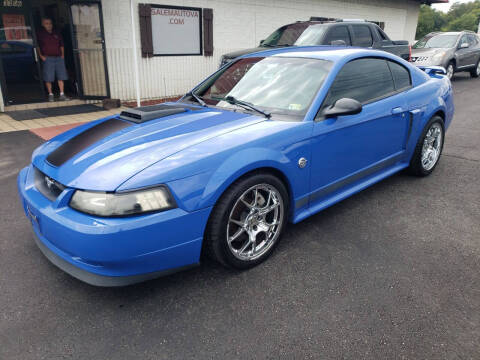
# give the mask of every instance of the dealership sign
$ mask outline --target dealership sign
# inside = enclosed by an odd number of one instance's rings
[[[152,31],[153,55],[202,55],[201,38],[201,8],[178,7],[157,5],[152,5],[151,10],[151,21]]]

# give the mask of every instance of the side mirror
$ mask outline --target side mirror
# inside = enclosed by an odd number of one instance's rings
[[[460,45],[460,49],[462,49],[469,48],[469,44],[465,42]]]
[[[346,46],[346,42],[343,40],[333,40],[332,42],[331,40],[331,45],[334,46]]]
[[[259,44],[260,46],[263,45],[263,44],[265,40],[261,40]]]
[[[329,106],[322,111],[322,115],[326,117],[334,117],[344,115],[352,115],[360,113],[362,110],[362,104],[356,100],[348,98],[343,98],[336,101],[333,105]]]

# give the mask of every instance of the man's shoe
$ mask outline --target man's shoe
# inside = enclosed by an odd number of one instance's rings
[[[49,94],[48,97],[48,101],[50,102],[54,102],[54,95],[53,94]]]
[[[63,94],[62,93],[59,97],[59,101],[66,101],[70,99]]]

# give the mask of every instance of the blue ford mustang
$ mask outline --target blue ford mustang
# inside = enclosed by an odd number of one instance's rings
[[[417,176],[429,175],[438,163],[446,130],[451,122],[454,110],[451,84],[439,68],[418,69],[399,58],[384,52],[354,48],[306,47],[275,50],[247,55],[221,68],[177,102],[133,109],[75,128],[43,144],[33,152],[31,165],[21,171],[18,177],[19,193],[26,213],[31,222],[36,242],[46,257],[63,270],[90,284],[105,286],[127,285],[198,264],[203,253],[228,266],[242,270],[259,264],[273,252],[287,223],[295,223],[405,168]]]

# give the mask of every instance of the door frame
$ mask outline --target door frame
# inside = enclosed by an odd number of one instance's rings
[[[37,71],[39,78],[41,93],[43,100],[36,100],[24,103],[10,103],[8,100],[8,88],[5,77],[2,58],[0,56],[0,83],[2,95],[4,106],[15,105],[27,104],[32,103],[36,103],[46,101],[46,94],[42,71],[36,50],[38,44],[36,36],[36,32],[34,26],[32,8],[31,4],[31,0],[23,0],[23,7],[2,7],[2,13],[18,13],[20,9],[20,11],[25,17],[29,21],[30,25],[32,40],[32,55],[36,60],[36,65]]]
[[[107,60],[105,37],[103,17],[103,12],[101,0],[68,0],[68,11],[70,26],[72,45],[73,55],[75,66],[75,73],[77,78],[79,97],[86,100],[102,100],[111,96],[110,89]],[[74,49],[78,50],[78,46],[74,32],[73,16],[72,15],[71,6],[78,4],[78,5],[85,4],[97,4],[99,9],[100,30],[102,35],[102,47],[104,70],[105,76],[106,92],[107,92],[106,96],[99,96],[85,95],[84,93],[82,75],[81,71],[82,71],[78,52]]]

